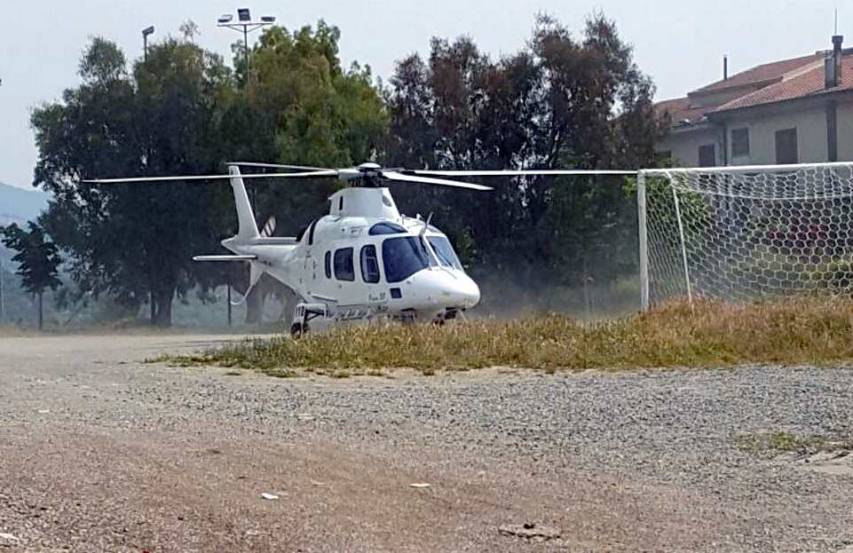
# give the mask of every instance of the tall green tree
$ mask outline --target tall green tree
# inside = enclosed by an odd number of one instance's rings
[[[414,54],[399,62],[387,94],[391,122],[387,163],[418,167],[457,169],[471,168],[634,168],[654,164],[654,143],[662,130],[652,111],[653,84],[633,62],[631,48],[620,39],[615,24],[598,14],[589,19],[580,38],[572,36],[565,27],[549,17],[539,17],[527,47],[496,61],[483,54],[469,37],[452,41],[433,39],[428,60]],[[522,284],[549,280],[566,284],[580,281],[592,260],[614,256],[613,245],[631,239],[633,216],[631,184],[587,178],[524,178],[489,181],[497,190],[471,198],[463,192],[409,187],[396,191],[403,208],[435,212],[434,219],[491,271],[497,270]],[[630,245],[617,253],[628,257],[610,273],[628,270]]]
[[[219,127],[228,157],[264,161],[335,167],[360,163],[371,159],[376,149],[383,144],[387,133],[388,117],[380,90],[368,67],[352,64],[348,69],[342,66],[339,51],[340,31],[320,20],[315,27],[305,26],[293,31],[277,26],[267,29],[249,53],[249,71],[245,66],[242,45],[235,48],[234,64],[240,85],[224,112]],[[329,180],[303,181],[297,182],[252,182],[250,192],[260,224],[273,215],[278,220],[278,233],[294,235],[327,211],[327,199],[338,184]],[[257,322],[260,317],[263,296],[272,289],[262,282],[248,299],[247,322]]]
[[[315,28],[305,27],[293,32],[280,27],[270,28],[250,52],[250,71],[244,66],[242,52],[235,56],[236,77],[219,58],[194,44],[195,27],[185,25],[182,38],[169,38],[150,47],[147,60],[130,65],[115,44],[98,37],[91,42],[80,63],[81,85],[66,90],[61,101],[39,107],[31,117],[40,154],[34,182],[55,195],[43,222],[60,246],[70,253],[73,274],[81,294],[108,294],[129,307],[149,304],[152,324],[169,325],[173,298],[186,295],[192,287],[206,288],[241,276],[190,262],[193,253],[216,250],[218,239],[236,230],[233,202],[228,186],[189,183],[95,186],[82,183],[82,179],[121,175],[165,175],[219,172],[222,160],[239,159],[330,165],[364,162],[384,139],[388,119],[380,92],[367,67],[342,68],[338,51],[339,30],[320,22]],[[325,182],[252,184],[250,193],[260,219],[276,215],[281,233],[293,234],[325,210],[326,199],[336,184]]]
[[[250,53],[250,77],[233,107],[237,116],[230,110],[223,119],[223,133],[230,149],[256,159],[317,166],[345,166],[370,160],[386,137],[388,117],[379,88],[374,81],[369,68],[354,63],[349,69],[342,67],[339,51],[340,30],[321,21],[315,27],[305,26],[294,31],[276,26],[266,30]],[[256,203],[263,216],[276,215],[281,232],[294,233],[326,210],[326,198],[336,185],[326,180],[315,182],[259,185],[255,194]],[[259,138],[245,140],[256,128]],[[237,56],[234,65],[242,64],[242,57]]]
[[[56,245],[48,239],[43,228],[35,222],[28,222],[28,230],[22,229],[15,223],[0,229],[3,244],[17,253],[12,258],[18,265],[16,273],[21,279],[21,283],[25,290],[37,298],[38,302],[38,328],[43,330],[43,295],[46,290],[56,290],[62,283],[58,276],[58,268],[62,261]]]
[[[43,222],[58,244],[72,255],[72,273],[82,291],[96,294],[107,293],[130,307],[149,303],[151,324],[170,325],[172,300],[203,280],[203,269],[191,263],[191,254],[214,247],[215,232],[208,217],[218,196],[214,186],[179,183],[164,184],[95,186],[82,183],[82,179],[112,176],[191,174],[218,170],[221,150],[216,131],[218,107],[233,84],[230,73],[220,58],[196,46],[190,33],[180,39],[170,38],[149,48],[147,61],[137,61],[130,72],[125,57],[115,44],[100,38],[93,39],[80,62],[81,85],[64,91],[62,101],[37,108],[31,117],[40,154],[34,182],[54,194]]]

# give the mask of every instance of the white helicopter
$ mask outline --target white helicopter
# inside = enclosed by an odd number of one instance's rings
[[[230,162],[228,175],[205,175],[100,179],[85,180],[90,183],[116,183],[229,179],[232,186],[238,221],[238,234],[220,242],[232,255],[198,255],[193,260],[205,262],[249,262],[250,280],[246,295],[265,272],[296,293],[300,300],[296,306],[290,332],[296,338],[308,331],[310,321],[319,318],[332,322],[371,319],[383,317],[404,321],[422,320],[442,323],[475,306],[480,300],[480,288],[465,272],[448,238],[427,219],[407,217],[399,213],[385,181],[432,184],[486,192],[491,187],[438,177],[490,177],[501,176],[634,174],[628,171],[543,170],[485,170],[459,171],[384,169],[375,163],[364,163],[356,167],[337,169],[251,162]],[[334,177],[351,184],[330,196],[330,214],[314,220],[299,237],[272,237],[274,219],[260,233],[244,183],[245,178],[315,178]],[[241,174],[240,166],[247,167],[285,169],[289,172]]]

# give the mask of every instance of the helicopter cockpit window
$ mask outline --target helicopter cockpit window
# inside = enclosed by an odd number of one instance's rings
[[[334,272],[336,280],[347,281],[354,281],[353,248],[345,248],[334,251]]]
[[[400,282],[417,272],[428,267],[433,263],[433,259],[419,237],[407,236],[386,239],[382,245],[383,260],[386,280],[390,283]]]
[[[327,279],[332,279],[331,258],[331,251],[326,251],[324,259],[324,269],[325,275]]]
[[[443,236],[428,236],[427,239],[429,243],[435,252],[440,263],[445,266],[457,269],[462,270],[462,265],[449,240]]]
[[[405,233],[407,232],[405,228],[395,223],[387,222],[380,222],[372,226],[369,231],[369,235],[375,235],[398,234]]]
[[[374,245],[368,245],[361,248],[360,261],[363,281],[366,283],[378,283],[380,279],[380,272],[376,249]]]

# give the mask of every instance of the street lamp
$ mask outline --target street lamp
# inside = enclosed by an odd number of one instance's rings
[[[249,8],[241,8],[237,10],[237,21],[235,22],[232,14],[225,14],[219,17],[217,21],[219,27],[226,27],[242,33],[244,40],[244,58],[246,69],[246,77],[248,82],[249,61],[248,42],[248,34],[263,27],[274,24],[276,18],[273,16],[262,16],[259,21],[253,21],[250,12]]]
[[[152,25],[142,30],[143,41],[144,61],[147,61],[147,42],[148,36],[154,33],[155,27]]]

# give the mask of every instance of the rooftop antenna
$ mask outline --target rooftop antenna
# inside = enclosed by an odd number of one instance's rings
[[[834,12],[834,35],[838,35],[838,10],[836,5]]]

